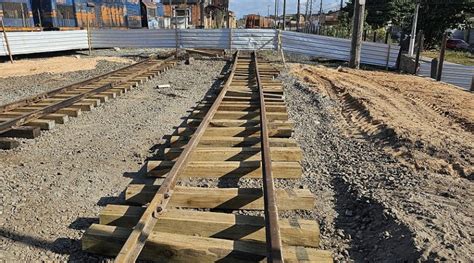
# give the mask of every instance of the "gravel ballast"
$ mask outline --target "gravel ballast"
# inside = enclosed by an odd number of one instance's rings
[[[24,140],[19,148],[9,151],[0,151],[1,218],[0,259],[19,262],[79,260],[86,262],[94,261],[100,258],[81,252],[80,238],[87,227],[94,222],[103,206],[114,201],[131,181],[130,177],[141,169],[153,146],[161,142],[164,135],[170,134],[191,107],[205,95],[219,76],[226,62],[198,60],[191,65],[179,65],[140,87],[102,106],[52,130],[44,133],[36,140]],[[171,84],[171,88],[157,89],[158,84]]]
[[[321,236],[322,248],[333,251],[335,260],[341,262],[352,260],[356,262],[407,262],[441,260],[469,262],[473,251],[469,229],[466,225],[472,218],[472,188],[466,179],[452,178],[448,176],[427,171],[418,171],[404,165],[386,152],[369,138],[349,136],[346,131],[351,128],[342,116],[340,102],[322,94],[289,76],[284,76],[286,96],[290,118],[295,122],[295,137],[302,147],[304,155],[303,165],[304,173],[302,184],[313,192],[317,201],[314,214],[321,226]]]
[[[107,203],[121,203],[123,191],[132,179],[141,178],[146,160],[153,157],[164,136],[170,134],[188,112],[215,84],[226,62],[217,60],[194,60],[190,66],[183,63],[135,90],[77,118],[71,118],[70,122],[43,134],[35,140],[23,140],[20,148],[9,151],[0,151],[0,252],[0,260],[23,262],[40,261],[93,261],[104,260],[99,256],[82,253],[79,240],[90,224],[97,223],[97,216]],[[295,79],[284,70],[281,79],[284,83],[289,116],[295,123],[294,137],[303,149],[303,178],[299,180],[278,180],[275,186],[289,189],[306,188],[314,194],[316,200],[314,212],[281,213],[281,217],[290,217],[296,214],[304,218],[317,220],[321,228],[321,249],[332,251],[336,262],[394,262],[437,261],[470,262],[473,254],[471,221],[474,213],[472,205],[473,195],[472,186],[466,179],[448,177],[428,171],[414,170],[387,153],[375,141],[363,136],[354,136],[352,124],[341,115],[343,108],[340,102]],[[180,185],[208,187],[261,187],[261,180],[216,180],[181,180]],[[163,50],[94,50],[93,56],[144,57]],[[80,72],[62,74],[61,83],[76,82],[84,74],[94,74],[98,71],[88,73]],[[10,80],[9,84],[20,89],[28,81],[48,80],[52,75],[38,76],[25,80]],[[7,100],[14,100],[35,94],[43,88],[34,89],[30,87],[23,93],[9,93]],[[158,85],[170,83],[172,88],[157,89]],[[103,65],[105,72],[112,70],[113,65]],[[251,211],[240,211],[245,214],[259,214]]]

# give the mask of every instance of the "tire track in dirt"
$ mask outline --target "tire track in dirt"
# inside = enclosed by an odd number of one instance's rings
[[[406,164],[420,170],[429,170],[434,172],[473,179],[473,147],[474,138],[472,130],[472,110],[465,98],[474,97],[469,93],[456,90],[448,85],[436,84],[436,90],[432,92],[427,88],[431,82],[423,79],[409,77],[416,80],[406,80],[406,75],[396,88],[398,75],[387,73],[350,70],[336,70],[317,67],[309,67],[300,65],[292,68],[292,74],[315,87],[332,98],[338,100],[342,106],[341,113],[347,121],[349,133],[354,136],[360,135],[374,140],[381,144],[387,152],[398,157]],[[422,99],[421,94],[429,94]],[[438,104],[442,106],[432,106]]]

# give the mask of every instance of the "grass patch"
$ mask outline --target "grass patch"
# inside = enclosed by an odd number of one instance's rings
[[[446,50],[445,57],[445,61],[446,61],[459,64],[471,66],[474,66],[474,56],[472,53],[465,51],[460,51]],[[432,58],[438,58],[439,56],[439,51],[437,50],[431,50],[427,51],[423,51],[422,56]]]

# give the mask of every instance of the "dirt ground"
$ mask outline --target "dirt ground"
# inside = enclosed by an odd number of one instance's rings
[[[295,122],[294,136],[303,150],[303,178],[287,185],[277,181],[277,186],[307,188],[315,195],[315,210],[303,216],[319,221],[321,228],[321,248],[332,251],[336,262],[405,262],[428,261],[472,262],[474,230],[472,224],[474,191],[472,183],[473,137],[473,115],[472,94],[441,84],[415,77],[372,71],[337,70],[294,63],[289,70],[283,70],[282,77],[290,119]],[[48,132],[33,140],[23,140],[20,148],[10,151],[0,151],[0,261],[25,262],[53,261],[90,262],[105,261],[102,257],[81,252],[80,240],[85,229],[96,220],[99,211],[108,203],[119,202],[122,192],[131,180],[141,174],[145,160],[153,155],[157,144],[179,124],[189,111],[217,82],[225,61],[196,60],[193,65],[180,65],[137,89]],[[0,101],[11,101],[94,75],[94,71],[111,70],[126,64],[101,61],[95,69],[70,72],[41,74],[0,79]],[[94,57],[132,57],[148,50],[94,50]],[[171,83],[171,88],[157,89],[157,84]],[[210,182],[202,181],[199,186],[210,186]]]
[[[52,74],[85,70],[90,70],[95,69],[99,61],[105,61],[126,64],[131,64],[133,60],[121,57],[91,57],[77,55],[73,56],[68,56],[54,57],[43,59],[24,59],[16,61],[12,64],[8,63],[0,63],[0,78],[5,78],[17,76],[25,76],[46,73],[52,73]]]
[[[324,244],[335,252],[336,260],[405,262],[426,261],[471,262],[474,251],[472,240],[474,230],[472,226],[474,190],[473,183],[473,129],[474,113],[473,94],[458,89],[451,86],[416,77],[381,72],[344,69],[339,70],[317,66],[292,64],[288,77],[288,104],[298,103],[297,110],[291,115],[299,120],[296,132],[305,153],[306,175],[313,178],[318,186],[315,194],[320,197],[318,216],[321,224]],[[312,114],[305,114],[308,108],[312,108]]]
[[[344,117],[359,128],[355,131],[351,129],[347,131],[375,138],[393,155],[421,170],[430,170],[438,173],[474,179],[474,101],[474,94],[466,92],[452,86],[438,83],[422,78],[415,78],[411,76],[373,71],[360,71],[348,69],[337,70],[314,66],[293,65],[292,72],[295,76],[314,85],[315,89],[343,103]]]

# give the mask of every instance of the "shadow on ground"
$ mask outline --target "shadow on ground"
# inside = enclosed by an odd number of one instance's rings
[[[420,253],[417,251],[413,237],[414,233],[406,226],[399,222],[385,211],[384,207],[375,200],[364,197],[359,197],[354,189],[338,175],[334,173],[332,183],[336,192],[336,209],[338,216],[335,221],[336,225],[336,229],[343,230],[345,237],[350,236],[351,242],[349,252],[350,257],[357,262],[415,262],[420,257]]]

